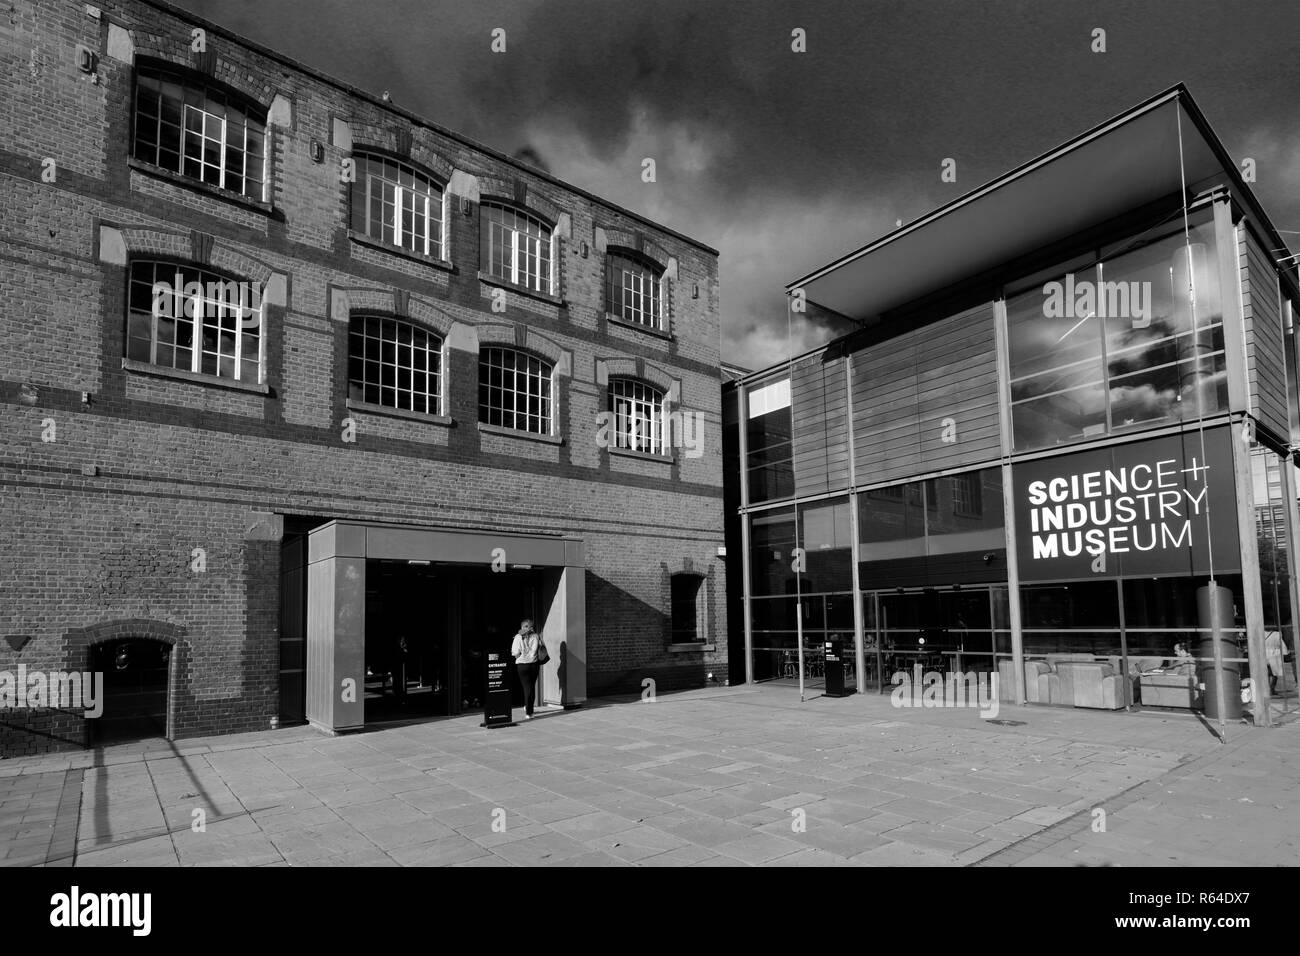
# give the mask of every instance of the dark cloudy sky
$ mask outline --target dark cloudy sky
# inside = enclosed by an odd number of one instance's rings
[[[740,364],[759,368],[819,344],[828,331],[800,321],[789,340],[783,286],[831,259],[987,181],[1182,80],[1236,160],[1252,156],[1258,164],[1257,192],[1279,228],[1300,233],[1300,6],[1296,0],[751,0],[179,0],[180,6],[375,94],[389,89],[397,104],[508,153],[530,145],[556,175],[720,249],[723,355]],[[940,182],[940,162],[957,158],[958,182]],[[641,182],[642,158],[656,159],[658,183]],[[490,52],[491,30],[506,29],[507,53]],[[1106,29],[1107,53],[1091,53],[1091,30]],[[807,53],[791,52],[791,30],[806,30]]]

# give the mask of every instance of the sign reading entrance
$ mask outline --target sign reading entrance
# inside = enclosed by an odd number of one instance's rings
[[[1229,428],[1206,430],[1203,447],[1199,433],[1192,432],[1014,465],[1013,469],[1018,561],[1021,580],[1044,580],[1140,574],[1209,573],[1211,547],[1215,572],[1239,570],[1235,492]]]
[[[485,654],[486,668],[484,711],[484,719],[481,725],[485,727],[513,726],[512,717],[512,695],[508,672],[510,664],[508,655],[493,651],[489,651]]]

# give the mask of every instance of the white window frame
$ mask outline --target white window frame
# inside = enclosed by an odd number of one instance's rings
[[[349,398],[354,384],[362,391],[359,401],[387,408],[440,417],[444,415],[446,387],[446,340],[440,334],[415,322],[390,316],[364,313],[349,315],[348,352],[349,367],[355,358],[362,362],[362,379],[354,379],[349,368],[348,381]],[[436,389],[417,391],[414,386],[416,348],[414,341],[417,334],[425,337],[425,345],[420,349],[426,356],[425,376],[436,375]],[[394,404],[383,401],[384,390],[391,387],[383,385],[382,369],[385,364],[394,367]],[[382,346],[388,342],[384,335],[386,323],[394,323],[394,360],[386,363],[382,357]],[[400,327],[411,329],[412,341],[407,348],[410,353],[410,365],[404,365],[401,360],[403,347],[400,338]],[[370,361],[379,363],[381,376],[378,382],[369,382],[366,377],[366,365]],[[353,341],[357,333],[353,325],[359,321],[361,325],[360,337],[363,341],[363,353],[358,357],[353,350]],[[365,344],[366,340],[379,342],[380,356],[376,361],[369,359]],[[379,390],[379,401],[371,402],[364,396],[370,384]],[[410,387],[402,389],[398,382],[403,369],[410,374],[412,382]],[[379,336],[369,334],[369,322],[379,322]],[[414,407],[417,394],[425,399],[425,409]],[[436,373],[429,369],[428,362],[436,357],[437,363]],[[403,396],[407,397],[407,404],[403,404]]]
[[[358,150],[353,153],[356,166],[357,179],[351,194],[351,202],[363,202],[362,221],[364,225],[363,234],[372,240],[410,252],[445,261],[447,257],[446,185],[411,164],[366,150]],[[383,203],[382,186],[387,185],[393,187],[394,222],[392,244],[383,239],[384,221],[372,221],[370,209],[375,181],[380,184],[381,218]],[[414,244],[414,217],[408,225],[405,213],[405,199],[408,194],[423,199],[425,228],[422,249],[406,246],[405,241],[408,231]],[[402,173],[409,174],[414,181],[421,182],[427,187],[425,191],[408,187],[401,182]],[[429,227],[435,221],[433,212],[436,207],[437,238]],[[395,171],[396,179],[386,175],[390,167]],[[374,172],[372,164],[378,164],[380,171]],[[438,249],[431,251],[431,245],[435,241]]]
[[[257,384],[264,384],[266,373],[266,342],[265,313],[260,291],[255,284],[194,265],[147,259],[133,259],[130,264],[128,278],[128,319],[126,355],[131,356],[130,316],[148,317],[150,331],[148,364],[243,383],[244,343],[246,332],[255,329],[257,333]],[[190,364],[186,369],[175,364],[179,336],[174,334],[171,344],[173,360],[169,366],[158,361],[160,320],[173,320],[178,331],[184,321],[191,324]],[[145,312],[130,307],[130,286],[145,284],[152,290],[165,281],[176,292],[168,315],[158,315],[152,310]],[[233,375],[222,375],[221,368],[224,355],[221,348],[222,320],[234,314]],[[203,338],[208,312],[215,312],[217,341],[215,372],[203,370],[203,356],[211,353],[204,349]],[[250,293],[247,306],[224,299],[210,297],[207,292],[216,282],[222,291],[229,291],[229,283],[248,288]],[[204,287],[203,295],[188,298],[184,296],[185,284],[196,280]],[[137,279],[137,269],[149,269],[149,282],[144,283]],[[150,303],[155,300],[151,290]]]
[[[227,151],[230,121],[225,112],[230,107],[243,116],[243,142],[238,149],[241,162],[239,175],[243,185],[238,194],[262,202],[267,201],[270,148],[266,113],[251,101],[199,82],[178,71],[158,66],[142,66],[137,70],[135,98],[132,104],[133,130],[132,156],[197,182],[234,192],[227,184]],[[176,143],[177,169],[161,166],[164,90],[164,84],[172,84],[180,88],[178,139]],[[254,190],[250,191],[248,144],[247,131],[250,123],[259,128],[262,140],[261,170]],[[199,165],[198,177],[185,172],[187,159],[188,119],[193,113],[200,117],[198,157],[192,157]],[[205,176],[204,142],[218,137],[209,135],[209,123],[219,123],[219,154],[215,183]],[[143,95],[154,96],[158,113],[154,121],[154,144],[140,143],[141,124],[147,121],[140,108]],[[140,87],[142,78],[158,85],[157,92]],[[187,93],[197,94],[201,101],[199,105],[187,102]],[[142,150],[152,153],[152,157],[137,155]]]
[[[488,217],[486,234],[489,247],[484,252],[487,268],[483,271],[495,278],[531,291],[554,295],[557,258],[554,230],[538,217],[515,207],[502,203],[484,202],[480,214]],[[496,270],[498,249],[509,245],[509,275],[501,275]],[[528,269],[522,269],[525,279],[521,281],[521,260],[534,259],[537,264],[535,284],[527,281]],[[527,232],[527,225],[536,225],[539,235],[534,237]],[[534,254],[527,248],[528,240],[537,241],[537,250]],[[546,251],[546,271],[541,270],[543,243]],[[499,248],[496,236],[497,231],[501,233],[502,241]],[[511,223],[506,221],[507,216],[513,217]]]
[[[621,251],[613,250],[608,255],[607,267],[609,271],[606,287],[606,311],[623,321],[662,331],[665,324],[665,284],[662,272],[659,267]],[[640,306],[648,296],[651,304],[649,312]],[[629,310],[629,299],[633,305]]]
[[[533,434],[554,435],[556,419],[556,380],[554,364],[543,358],[528,351],[500,345],[489,345],[480,350],[479,389],[488,388],[488,403],[484,404],[480,393],[479,406],[479,421],[485,424]],[[498,409],[501,419],[500,423],[490,421],[493,409],[491,402],[493,387],[490,383],[491,357],[493,353],[513,356],[513,365],[507,369],[504,363],[498,366],[502,372],[502,385],[494,387],[503,395],[515,396],[508,409],[504,403]],[[526,387],[533,378],[546,384],[536,397],[545,404],[546,412],[538,415],[540,429],[529,427],[528,399],[533,397]],[[529,361],[539,364],[539,374],[535,377],[526,369]],[[507,371],[514,377],[510,387],[506,387],[505,380]],[[522,377],[524,389],[517,388]],[[517,423],[522,419],[525,425],[521,428]],[[485,382],[485,368],[489,379]],[[519,370],[522,362],[524,370]]]
[[[665,393],[655,386],[634,377],[621,376],[610,378],[608,385],[609,410],[614,416],[614,448],[663,455],[667,454],[664,430],[667,419]],[[643,423],[649,424],[645,435],[639,426]]]

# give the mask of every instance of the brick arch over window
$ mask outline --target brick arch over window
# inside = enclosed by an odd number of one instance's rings
[[[610,378],[628,378],[640,380],[654,386],[664,392],[666,400],[673,402],[678,401],[680,394],[680,381],[664,370],[639,358],[616,357],[604,359],[598,359],[596,363],[596,379],[598,385],[607,386]]]
[[[185,628],[168,622],[141,618],[132,618],[108,621],[82,628],[69,630],[64,637],[64,660],[86,673],[91,669],[93,650],[98,645],[122,639],[150,640],[164,644],[171,648],[168,670],[166,732],[166,739],[174,739],[177,718],[184,690],[189,683],[191,649]],[[85,730],[85,743],[89,745],[90,725],[87,720]]]
[[[674,259],[666,250],[653,240],[641,234],[612,228],[597,229],[597,249],[601,252],[615,252],[642,259],[655,266],[667,276]]]
[[[443,344],[447,342],[450,325],[438,321],[435,313],[425,312],[417,315],[410,312],[399,314],[391,308],[380,308],[363,306],[351,309],[349,315],[349,326],[354,318],[367,317],[394,320],[438,337]],[[426,316],[436,319],[428,322]]]
[[[370,127],[359,130],[348,124],[352,133],[351,154],[367,154],[406,164],[436,181],[445,190],[455,170],[452,164],[443,156],[425,144],[413,143],[408,153],[403,153],[394,133],[383,134],[374,132],[378,128]]]
[[[234,94],[266,113],[269,121],[271,105],[277,91],[275,86],[269,83],[256,83],[249,78],[248,73],[218,55],[203,56],[192,53],[188,35],[184,40],[154,35],[144,35],[133,32],[132,36],[135,50],[134,67],[162,66],[185,74],[196,83],[211,86],[218,90]],[[209,31],[207,41],[208,50],[212,51],[214,41],[221,41]],[[210,61],[211,69],[204,68]]]
[[[275,296],[271,287],[284,280],[268,264],[209,236],[148,228],[128,228],[114,229],[104,226],[101,230],[101,261],[123,265],[131,258],[154,258],[173,259],[210,267],[262,285],[267,288],[263,299],[270,304],[284,305],[283,295]]]
[[[489,324],[477,326],[477,337],[480,348],[491,346],[508,347],[530,352],[552,364],[555,375],[568,376],[572,374],[572,352],[563,348],[555,342],[531,329],[523,326]]]
[[[559,226],[564,213],[562,209],[539,192],[521,181],[514,181],[480,174],[477,178],[479,188],[480,202],[503,205],[534,216],[542,220],[553,230]]]
[[[408,304],[408,317],[438,334],[445,340],[450,339],[456,320],[449,314],[432,303],[415,297],[411,297]]]
[[[437,305],[427,300],[413,296],[401,289],[378,287],[343,287],[331,286],[329,290],[330,315],[335,321],[348,322],[352,314],[362,312],[389,316],[400,319],[413,320],[422,323],[445,339],[452,336],[453,328],[459,324],[456,319]]]

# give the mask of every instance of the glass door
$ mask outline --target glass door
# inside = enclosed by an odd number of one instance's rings
[[[904,672],[914,680],[918,669],[922,675],[933,672],[943,675],[987,675],[996,671],[994,650],[992,596],[988,585],[969,587],[899,589],[864,595],[864,635],[868,669],[865,686],[875,686],[884,691],[891,689],[893,675]]]

